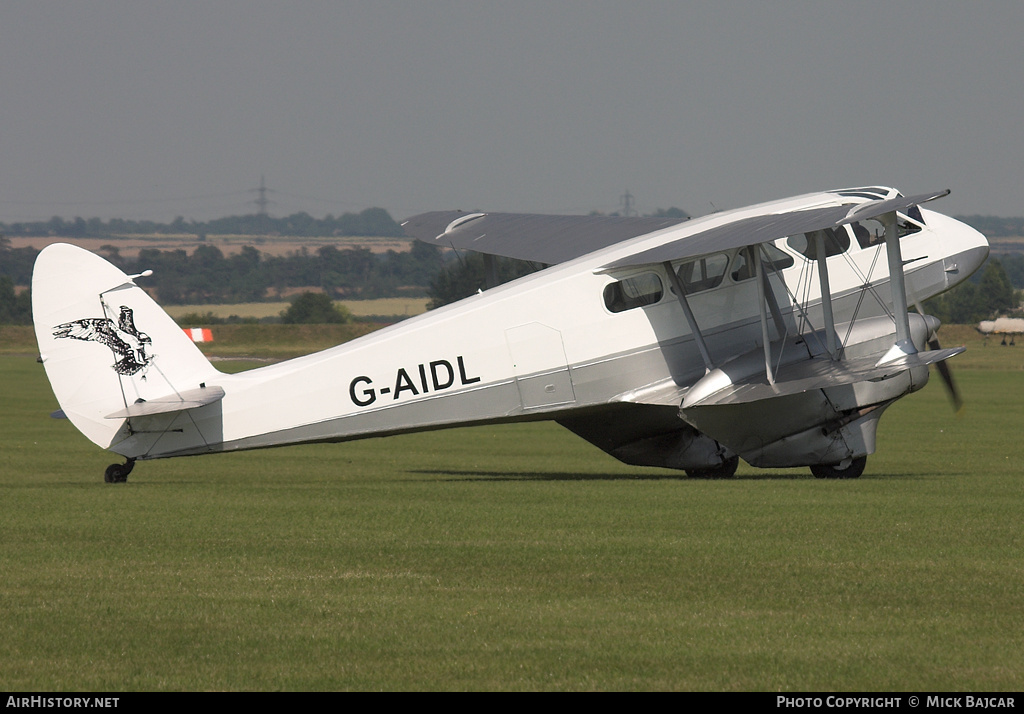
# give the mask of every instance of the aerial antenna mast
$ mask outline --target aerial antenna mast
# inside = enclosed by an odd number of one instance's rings
[[[257,214],[260,220],[261,229],[263,233],[267,233],[269,228],[267,206],[271,202],[266,195],[271,190],[266,187],[265,182],[264,175],[261,174],[260,184],[258,188],[254,189],[250,189],[250,192],[254,192],[258,193],[258,197],[252,202],[256,204],[258,209]]]
[[[628,190],[619,198],[623,206],[622,213],[623,216],[628,217],[636,214],[633,208],[633,203],[634,197]]]

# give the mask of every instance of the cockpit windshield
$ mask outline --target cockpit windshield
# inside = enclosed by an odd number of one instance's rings
[[[884,242],[885,230],[883,223],[875,218],[859,221],[849,224],[861,248],[868,248]],[[920,210],[917,206],[913,206],[908,212],[910,218],[901,214],[897,213],[897,235],[901,238],[921,231],[924,223]]]

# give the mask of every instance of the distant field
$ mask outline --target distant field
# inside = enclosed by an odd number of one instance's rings
[[[1007,237],[989,238],[991,249],[993,253],[1012,253],[1024,251],[1024,237],[1017,236]]]
[[[954,418],[938,381],[894,405],[880,421],[878,451],[858,481],[817,481],[803,469],[763,471],[742,465],[736,478],[722,481],[691,480],[674,471],[625,466],[550,422],[469,428],[389,438],[139,463],[126,485],[104,485],[101,472],[114,459],[48,413],[56,409],[28,328],[2,328],[0,364],[0,574],[0,683],[7,691],[520,690],[899,691],[1013,692],[1024,679],[1023,481],[1024,349],[985,346],[966,328],[969,353],[953,359],[968,408]],[[290,326],[241,326],[227,355],[276,343],[295,350],[314,336]],[[945,345],[955,344],[954,329],[944,328]]]
[[[967,351],[949,360],[949,364],[954,371],[965,369],[989,369],[1013,371],[1024,370],[1024,338],[1020,339],[1019,346],[1001,346],[1002,335],[991,335],[987,337],[978,332],[973,325],[944,325],[939,329],[938,336],[943,348],[961,346],[967,347]]]
[[[99,252],[104,245],[111,245],[117,248],[122,256],[135,257],[142,248],[169,250],[185,249],[189,253],[201,245],[218,247],[225,255],[237,254],[245,246],[251,246],[268,255],[280,256],[303,249],[314,251],[323,246],[333,246],[340,249],[351,248],[366,248],[375,253],[384,253],[390,250],[405,252],[410,250],[411,240],[391,237],[303,237],[224,235],[209,236],[201,242],[195,234],[131,235],[101,238],[35,237],[10,237],[12,248],[31,247],[40,250],[47,245],[58,242],[70,243],[94,252]]]
[[[204,314],[211,311],[216,317],[225,318],[232,316],[261,318],[276,317],[291,305],[287,302],[260,302],[225,305],[195,305],[165,306],[166,311],[175,319],[191,313]],[[334,301],[345,307],[354,315],[362,317],[371,316],[412,316],[425,312],[430,298],[385,298],[370,300]]]

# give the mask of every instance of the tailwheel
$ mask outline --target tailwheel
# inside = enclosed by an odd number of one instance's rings
[[[134,467],[135,459],[127,458],[125,464],[112,464],[105,469],[104,478],[105,483],[122,483],[126,482],[128,476]]]
[[[813,475],[817,478],[846,479],[852,479],[860,477],[865,469],[867,457],[863,456],[850,459],[834,464],[821,464],[811,465],[810,469]]]
[[[719,465],[714,467],[694,469],[686,469],[685,472],[689,478],[718,479],[730,478],[734,476],[738,468],[739,456],[733,456],[724,461]]]

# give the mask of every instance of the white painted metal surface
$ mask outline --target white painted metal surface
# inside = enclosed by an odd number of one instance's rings
[[[779,315],[770,316],[756,276],[763,261],[745,274],[736,238],[704,255],[720,253],[730,262],[718,285],[679,297],[680,279],[666,271],[687,262],[659,254],[662,246],[678,244],[768,215],[811,211],[830,215],[869,200],[848,191],[805,195],[687,221],[587,253],[505,285],[319,353],[235,375],[219,373],[165,313],[129,277],[99,257],[68,245],[49,246],[39,256],[33,279],[34,316],[41,355],[56,396],[73,423],[93,442],[133,460],[314,441],[334,441],[462,424],[545,418],[558,419],[586,437],[602,428],[580,420],[611,404],[645,404],[644,394],[654,395],[643,418],[653,420],[649,432],[635,434],[635,446],[673,429],[688,429],[681,419],[664,411],[666,394],[693,386],[710,370],[752,352],[763,352],[761,370],[771,385],[776,367],[799,352],[801,360],[837,359],[859,344],[883,338],[854,331],[858,321],[888,315],[893,334],[906,340],[904,318],[891,319],[893,301],[888,288],[890,266],[905,264],[904,301],[922,301],[964,280],[987,257],[988,245],[978,232],[950,218],[922,209],[899,214],[901,258],[887,258],[885,243],[863,242],[852,225],[838,228],[850,248],[827,258],[827,281],[820,279],[821,263],[806,245],[815,241],[782,237],[769,242],[780,262],[767,278]],[[615,312],[605,303],[605,289],[615,282],[651,272],[662,282],[660,297],[651,304]],[[143,338],[121,335],[141,365],[135,372],[114,370],[120,348],[85,329],[114,331],[126,309]],[[178,410],[148,410],[138,405],[216,387],[224,397]],[[794,465],[818,452],[809,447],[793,452]],[[738,450],[718,437],[718,458]],[[825,285],[831,296],[831,315],[822,310],[821,297]],[[706,344],[707,364],[695,339],[694,324]],[[892,396],[875,396],[887,404],[912,387],[902,386]],[[882,189],[876,204],[899,195],[891,189]],[[487,219],[474,216],[463,219],[466,230]],[[826,425],[846,418],[810,416]],[[684,317],[683,301],[693,310],[692,322]],[[643,255],[656,255],[658,260],[644,265]],[[827,375],[812,391],[828,387]],[[785,460],[777,445],[771,458]],[[665,464],[689,463],[676,456]],[[893,344],[878,345],[879,355]]]

